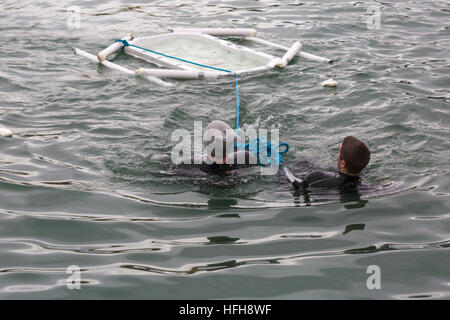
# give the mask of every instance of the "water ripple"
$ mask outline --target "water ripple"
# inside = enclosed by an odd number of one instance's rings
[[[85,298],[112,297],[162,298],[345,298],[448,299],[448,281],[450,138],[449,101],[448,4],[444,2],[373,2],[381,11],[380,30],[367,29],[367,2],[280,2],[270,0],[246,2],[176,1],[127,4],[115,0],[87,1],[0,1],[0,29],[6,38],[0,45],[0,126],[12,129],[14,137],[0,139],[0,298],[77,298],[76,293],[65,290],[66,266],[81,265]],[[373,156],[363,178],[378,187],[349,200],[336,193],[312,193],[309,199],[291,189],[282,177],[237,176],[226,181],[203,176],[181,177],[170,173],[171,131],[178,129],[192,130],[193,121],[221,119],[232,124],[235,120],[234,82],[229,79],[206,81],[175,81],[177,88],[166,89],[97,65],[73,55],[72,46],[95,53],[128,31],[140,36],[166,32],[168,27],[255,27],[261,37],[287,46],[300,39],[305,51],[333,58],[334,64],[322,65],[297,58],[285,68],[261,74],[243,75],[239,80],[242,128],[279,128],[281,140],[292,147],[284,160],[295,173],[303,172],[295,163],[304,157],[315,160],[325,167],[334,167],[338,146],[344,136],[355,135],[368,143]],[[382,271],[382,290],[366,291],[367,265],[379,265]],[[143,63],[118,52],[113,58],[117,63],[136,70]],[[79,29],[68,28],[72,5],[80,6],[81,24]],[[328,77],[338,80],[338,88],[324,88],[319,84]],[[280,57],[284,52],[257,45],[257,49]],[[247,40],[232,39],[242,45],[251,45]]]

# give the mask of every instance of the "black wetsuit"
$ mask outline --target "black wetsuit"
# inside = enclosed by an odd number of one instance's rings
[[[332,197],[337,192],[338,192],[341,202],[350,203],[344,206],[349,209],[354,208],[359,208],[364,207],[368,200],[361,200],[361,194],[372,190],[376,187],[366,182],[367,181],[362,182],[360,176],[353,176],[332,170],[314,170],[303,176],[300,186],[295,192],[296,196],[303,195],[305,203],[310,203],[312,196],[316,200],[322,197]]]
[[[328,188],[351,189],[356,189],[360,185],[361,181],[360,176],[353,176],[345,174],[341,172],[326,171],[320,170],[316,170],[304,176],[302,183],[302,187],[307,188],[309,187],[314,188]]]
[[[184,170],[190,170],[196,168],[207,174],[225,174],[229,171],[252,166],[256,166],[256,160],[252,154],[247,150],[241,150],[243,151],[238,151],[227,157],[227,160],[229,163],[232,157],[234,160],[232,164],[228,163],[220,164],[216,163],[208,164],[203,158],[201,163],[196,164],[194,160],[194,164],[181,164],[176,166],[175,171]],[[245,153],[243,157],[244,163],[239,163],[240,158],[237,156],[242,153]]]

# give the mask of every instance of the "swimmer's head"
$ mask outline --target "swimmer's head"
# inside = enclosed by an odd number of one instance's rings
[[[234,152],[234,144],[237,140],[237,136],[235,132],[228,124],[223,121],[219,120],[215,120],[208,124],[204,133],[203,139],[205,147],[205,152],[209,160],[209,162],[213,163],[222,164],[226,162],[226,158],[228,153]]]
[[[351,175],[359,175],[369,162],[370,158],[370,151],[367,146],[363,142],[356,138],[352,136],[346,136],[340,146],[338,154],[337,161],[338,170],[343,173]]]

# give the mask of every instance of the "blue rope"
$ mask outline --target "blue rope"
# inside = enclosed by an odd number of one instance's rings
[[[209,66],[194,62],[179,58],[162,53],[152,50],[135,45],[131,44],[129,44],[127,40],[119,39],[114,41],[116,42],[120,42],[125,46],[130,46],[135,47],[139,49],[157,54],[173,59],[192,64],[202,67],[208,68],[220,71],[228,72],[229,73],[233,73],[232,71],[224,69]]]
[[[238,136],[239,134],[239,122],[240,104],[239,93],[238,84],[238,80],[236,72],[235,74],[235,78],[236,96],[236,102],[237,106],[236,117],[236,132]]]
[[[260,153],[261,145],[265,145],[266,149],[267,157],[271,158],[272,153],[272,149],[277,148],[279,149],[284,146],[284,150],[278,152],[278,158],[277,160],[279,164],[283,163],[282,155],[287,153],[289,150],[289,145],[286,143],[281,143],[277,146],[274,147],[271,142],[267,142],[267,138],[263,135],[262,139],[257,138],[250,142],[246,144],[240,143],[235,143],[236,150],[247,150],[257,156],[257,161],[258,165],[262,166],[270,164],[272,162],[269,158],[267,163],[262,163],[261,160]]]
[[[232,71],[224,69],[214,67],[194,62],[172,56],[152,50],[138,46],[133,44],[129,44],[127,40],[122,39],[118,39],[114,41],[116,42],[120,42],[122,43],[124,47],[129,46],[135,47],[139,49],[160,55],[164,56],[165,57],[177,60],[195,65],[202,67],[225,72],[229,73],[233,73]],[[239,132],[239,118],[240,106],[239,97],[238,80],[237,75],[238,74],[234,73],[235,77],[236,95],[237,110],[236,119],[236,129],[237,135]]]

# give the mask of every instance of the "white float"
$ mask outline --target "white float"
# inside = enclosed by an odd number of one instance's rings
[[[75,48],[74,50],[75,54],[79,55],[89,59],[95,62],[98,62],[110,68],[127,74],[133,75],[136,73],[135,72],[131,70],[106,60],[102,61],[98,61],[98,57],[95,56],[82,50]],[[173,86],[173,84],[168,82],[166,82],[160,79],[155,77],[147,76],[146,79],[159,85],[164,86]]]
[[[277,66],[284,68],[300,50],[302,46],[300,42],[295,42],[292,46],[285,54],[281,59],[280,63],[277,64]]]
[[[12,131],[6,128],[4,128],[0,127],[0,136],[5,137],[12,137],[13,134]]]
[[[337,81],[334,80],[330,78],[331,79],[326,80],[322,82],[322,86],[331,87],[336,87],[337,85]]]
[[[257,31],[253,29],[207,28],[186,28],[178,29],[170,28],[170,33],[145,37],[139,37],[135,38],[130,34],[120,39],[125,42],[116,42],[100,52],[96,56],[82,50],[75,48],[75,53],[105,66],[124,73],[142,76],[159,85],[169,86],[174,85],[159,78],[192,79],[207,79],[252,72],[263,72],[277,67],[284,67],[296,56],[320,62],[330,62],[331,60],[300,51],[303,45],[297,41],[289,48],[255,37]],[[140,68],[134,71],[111,62],[106,58],[122,48],[124,53],[146,61],[161,68]],[[217,37],[218,36],[234,36],[239,37],[272,47],[287,51],[282,58],[254,50]]]
[[[122,48],[123,44],[119,42],[115,42],[115,43],[111,45],[97,54],[97,57],[100,62],[105,60],[107,57],[113,53],[114,53]],[[132,34],[130,34],[125,37],[121,39],[124,40],[130,41],[134,38]]]
[[[297,53],[297,55],[308,60],[324,63],[329,63],[333,62],[333,60],[315,55],[302,51],[301,51]],[[285,46],[277,44],[274,43],[266,40],[255,37],[245,37],[245,39],[251,41],[271,47],[272,47],[283,50],[289,50],[289,48]]]

